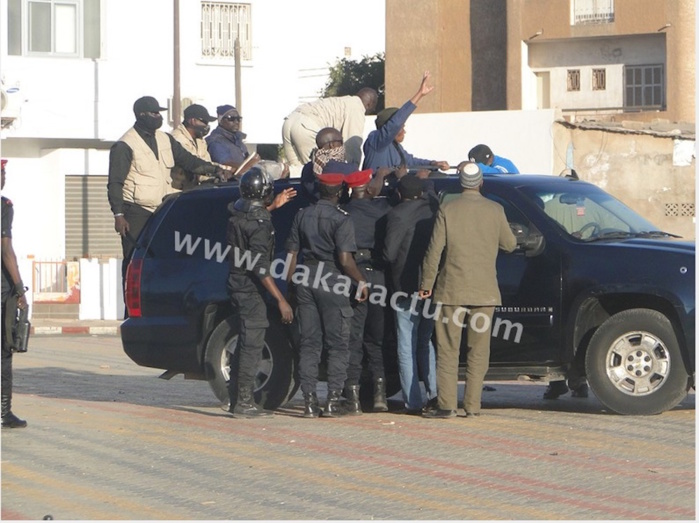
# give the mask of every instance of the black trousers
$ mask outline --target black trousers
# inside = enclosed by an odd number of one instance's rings
[[[374,380],[378,378],[384,378],[384,367],[382,346],[384,335],[384,319],[385,309],[379,304],[372,304],[367,300],[363,302],[353,302],[354,313],[351,323],[349,347],[349,360],[346,385],[355,385],[359,384],[363,366],[363,360],[366,351],[368,367]],[[370,285],[370,294],[372,288],[377,285],[385,287],[385,281],[384,272],[365,265],[359,265],[360,270]]]
[[[129,203],[124,203],[123,207],[124,217],[129,224],[130,229],[128,234],[121,237],[123,255],[122,272],[122,282],[125,282],[126,272],[131,256],[136,246],[136,242],[147,221],[153,213],[146,209],[135,204]]]
[[[231,300],[238,313],[238,340],[236,351],[238,358],[238,372],[237,385],[242,388],[254,386],[254,382],[259,362],[263,353],[266,330],[269,325],[266,304],[261,294],[255,292],[251,293],[231,293]],[[231,389],[235,384],[231,378]]]
[[[332,288],[337,280],[331,278],[328,282],[330,290],[301,285],[297,286],[297,299],[298,305],[297,314],[300,330],[300,342],[299,375],[302,393],[316,392],[318,377],[318,368],[324,346],[327,350],[328,391],[342,391],[346,380],[349,357],[348,347],[351,321],[353,313],[349,298],[341,293],[333,292]]]
[[[2,333],[0,333],[1,343],[1,373],[0,377],[1,381],[1,393],[2,397],[12,397],[12,388],[13,382],[12,378],[13,374],[12,367],[12,361],[13,355],[7,343],[6,343],[4,327],[5,326],[6,306],[7,297],[6,296],[2,298]]]

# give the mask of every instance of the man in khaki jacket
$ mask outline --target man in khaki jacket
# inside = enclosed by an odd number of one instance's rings
[[[460,181],[463,191],[460,197],[440,207],[437,216],[429,246],[423,262],[420,296],[424,298],[434,295],[434,301],[442,303],[441,316],[435,323],[438,356],[437,367],[438,409],[424,413],[424,417],[447,418],[456,416],[458,383],[458,369],[462,330],[466,326],[468,341],[466,384],[464,407],[467,417],[480,415],[483,380],[489,367],[491,324],[495,306],[502,305],[496,274],[496,260],[499,248],[509,253],[515,249],[517,241],[509,226],[502,206],[480,195],[483,178],[480,168],[472,162],[463,162],[459,165]],[[443,266],[439,267],[442,254],[446,254]],[[449,319],[445,324],[441,318]]]

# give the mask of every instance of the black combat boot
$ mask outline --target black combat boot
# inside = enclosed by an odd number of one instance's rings
[[[543,398],[549,400],[556,399],[560,396],[567,393],[569,389],[564,381],[551,381],[548,386],[544,393]]]
[[[359,385],[348,385],[345,389],[345,393],[346,401],[345,408],[344,412],[348,415],[361,415],[362,412],[359,394]]]
[[[237,418],[246,418],[268,416],[272,415],[272,412],[263,409],[254,403],[253,386],[245,386],[241,385],[238,389],[237,401],[232,411],[233,416]]]
[[[388,408],[386,395],[385,380],[384,378],[377,378],[374,382],[373,412],[387,412]]]
[[[340,401],[341,395],[341,391],[337,390],[332,390],[328,392],[326,407],[324,408],[322,416],[327,417],[337,417],[342,416],[344,412],[343,412]]]
[[[317,418],[321,413],[317,396],[318,395],[314,392],[309,393],[303,393],[304,401],[304,417],[309,418]]]
[[[2,428],[23,428],[27,426],[27,422],[19,418],[11,412],[11,396],[7,395],[1,395]]]

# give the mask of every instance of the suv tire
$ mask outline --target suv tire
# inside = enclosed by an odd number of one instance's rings
[[[276,317],[270,314],[269,323],[266,333],[263,354],[259,364],[255,385],[255,401],[265,409],[273,410],[288,402],[294,395],[298,388],[294,370],[295,366],[293,349],[289,342],[289,337]],[[210,337],[206,347],[205,364],[207,379],[214,393],[223,404],[229,403],[228,382],[231,376],[237,376],[237,368],[234,356],[238,338],[236,316],[230,316],[217,325]],[[231,370],[231,361],[235,363]]]
[[[676,335],[668,318],[657,311],[648,309],[631,309],[613,315],[600,326],[592,337],[586,355],[585,364],[588,382],[596,396],[606,407],[620,414],[637,415],[653,415],[675,407],[686,396],[690,381],[679,347]]]

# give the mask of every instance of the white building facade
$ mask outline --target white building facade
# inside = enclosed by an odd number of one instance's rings
[[[201,103],[214,115],[217,105],[236,103],[233,43],[238,34],[241,51],[240,109],[249,146],[281,143],[282,120],[300,103],[317,97],[325,84],[329,67],[344,57],[355,60],[384,51],[385,2],[374,0],[337,1],[333,0],[250,0],[246,2],[214,2],[195,0],[0,0],[0,76],[3,91],[1,156],[9,159],[7,183],[3,193],[12,199],[16,207],[13,240],[26,284],[38,287],[42,278],[36,262],[64,262],[96,257],[105,261],[121,251],[108,209],[106,189],[109,148],[134,122],[132,103],[142,95],[154,95],[165,107],[174,93],[174,6],[179,4],[180,93],[184,106],[191,102]],[[59,301],[72,292],[67,288],[51,288]],[[83,317],[105,317],[105,311],[80,311]],[[86,244],[84,229],[99,232]],[[84,298],[88,290],[86,282],[78,280]]]

